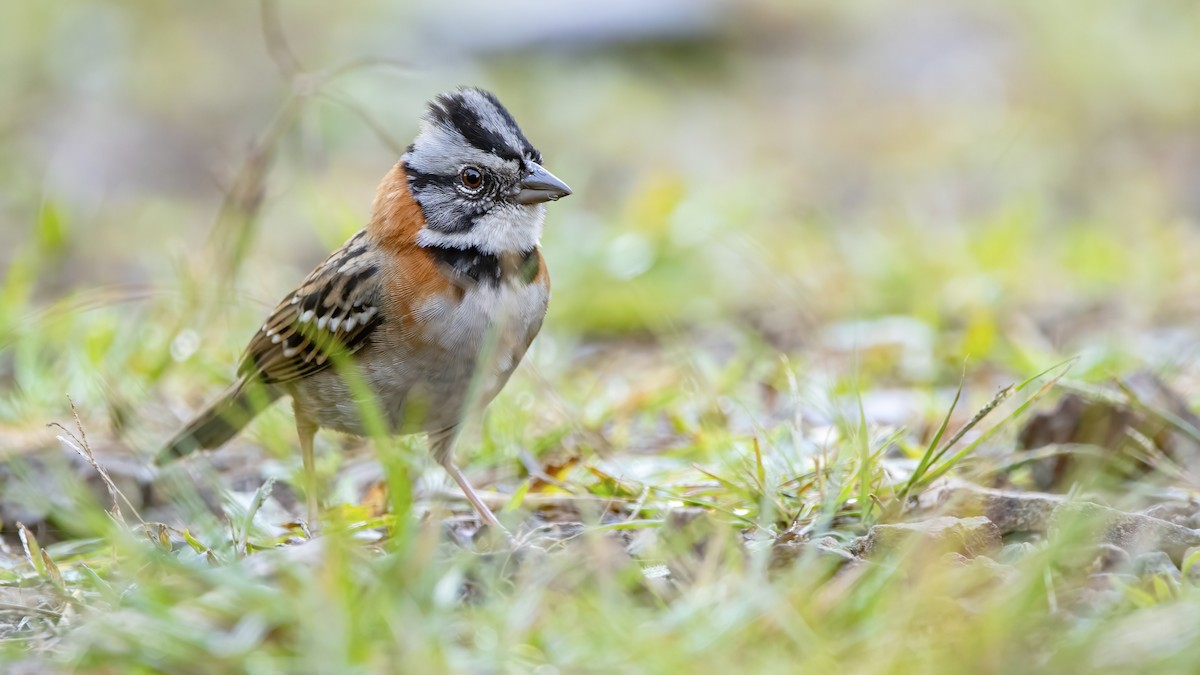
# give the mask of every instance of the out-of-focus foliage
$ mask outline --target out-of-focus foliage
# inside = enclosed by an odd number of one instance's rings
[[[888,455],[916,465],[963,382],[951,434],[1002,387],[1072,358],[1070,378],[1094,381],[1149,366],[1191,401],[1200,333],[1200,8],[1193,2],[675,0],[590,2],[201,2],[38,0],[0,5],[0,491],[0,592],[37,583],[74,598],[43,633],[7,620],[12,597],[0,593],[0,642],[16,657],[84,666],[253,671],[625,669],[672,672],[701,660],[710,669],[944,672],[1156,666],[1194,670],[1196,637],[1178,627],[1197,610],[1194,587],[1131,588],[1111,613],[1077,622],[1056,611],[1057,550],[1028,559],[1001,592],[964,592],[962,579],[883,566],[838,585],[809,566],[768,577],[763,552],[794,516],[808,534],[850,538],[890,512]],[[317,262],[366,222],[375,186],[413,136],[425,100],[460,83],[494,90],[575,195],[550,206],[543,246],[555,287],[548,323],[523,368],[467,443],[463,460],[491,476],[516,509],[548,485],[637,506],[623,528],[655,530],[682,504],[704,506],[719,532],[693,570],[656,585],[654,566],[616,562],[599,537],[525,575],[447,545],[438,526],[417,527],[401,496],[385,516],[360,503],[334,511],[327,536],[270,558],[242,555],[284,540],[273,528],[287,518],[283,482],[256,519],[245,509],[266,475],[288,481],[299,469],[286,411],[274,410],[198,472],[228,488],[224,503],[235,531],[180,498],[188,534],[151,530],[196,556],[166,555],[111,524],[99,506],[13,458],[66,465],[53,423],[72,419],[64,393],[73,396],[98,457],[135,477],[158,442],[229,381],[238,353],[269,307]],[[352,442],[321,435],[321,467],[339,501],[361,502],[361,456]],[[388,473],[414,479],[419,512],[436,524],[440,509],[427,504],[445,481],[412,440],[400,441]],[[42,522],[61,540],[48,559],[25,558],[13,522]],[[990,469],[1009,461],[1016,421],[983,438]],[[1197,485],[1152,474],[1143,485],[1193,492]],[[1030,484],[1030,473],[1004,467],[988,479]],[[387,531],[376,547],[360,540]]]

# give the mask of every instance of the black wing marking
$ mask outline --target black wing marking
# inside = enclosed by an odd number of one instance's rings
[[[239,367],[239,375],[256,377],[265,384],[285,383],[306,377],[329,367],[337,354],[353,354],[367,344],[373,331],[382,321],[380,310],[381,284],[377,254],[361,231],[314,270],[295,291],[281,302],[251,341]]]

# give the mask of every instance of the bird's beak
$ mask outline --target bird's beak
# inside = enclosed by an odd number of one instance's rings
[[[529,172],[519,184],[520,190],[517,196],[517,202],[524,205],[529,205],[553,201],[565,196],[572,194],[572,190],[563,182],[537,163],[528,162]]]

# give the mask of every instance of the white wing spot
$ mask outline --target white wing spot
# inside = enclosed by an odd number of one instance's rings
[[[299,353],[299,347],[295,348],[283,348],[283,354],[285,358],[290,358],[294,356]]]
[[[317,322],[317,330],[324,330],[329,320],[330,316],[322,316]]]
[[[307,310],[302,313],[298,319],[299,323],[306,323],[312,320],[315,314],[313,310]]]
[[[278,334],[274,334],[271,340],[272,344],[279,344],[282,340],[282,335]]]
[[[341,319],[337,318],[333,318],[329,323],[329,330],[336,332],[340,323],[341,323]]]

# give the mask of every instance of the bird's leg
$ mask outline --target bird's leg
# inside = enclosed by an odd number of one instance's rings
[[[317,495],[317,485],[313,444],[317,429],[317,425],[297,411],[296,416],[296,423],[302,455],[305,477],[304,491],[306,496],[308,524],[310,528],[317,528],[319,513]]]
[[[501,533],[509,534],[507,530],[500,522],[495,515],[483,502],[460,469],[453,463],[452,450],[455,433],[451,432],[436,435],[433,439],[433,446],[434,456],[456,482],[481,519],[483,523]]]
[[[507,530],[500,522],[494,514],[483,502],[460,469],[448,458],[441,462],[443,466],[457,483],[484,523],[497,531],[507,534]]]

